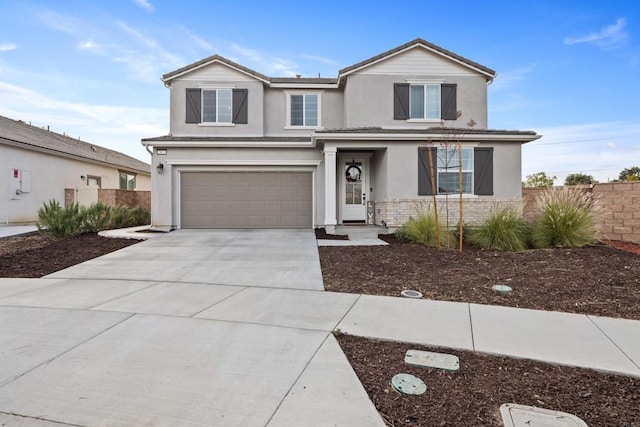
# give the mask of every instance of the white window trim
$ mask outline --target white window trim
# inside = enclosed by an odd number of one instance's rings
[[[322,129],[322,95],[324,91],[313,91],[297,90],[295,91],[284,91],[286,99],[286,111],[285,124],[284,129]],[[318,95],[318,109],[317,126],[295,126],[291,125],[291,95]]]
[[[411,118],[406,120],[407,123],[440,123],[440,124],[444,123],[444,120],[440,119],[419,119],[415,118],[411,119]]]
[[[409,117],[407,120],[408,123],[444,123],[442,116],[441,104],[442,100],[442,83],[444,83],[444,80],[439,81],[435,80],[412,80],[414,81],[407,80],[410,85],[410,91],[409,106],[410,110],[409,114],[411,117],[411,86],[424,86],[423,100],[423,104],[424,114],[427,115],[427,92],[426,85],[439,86],[439,99],[440,105],[438,105],[439,112],[440,118],[413,118]]]
[[[229,85],[203,86],[199,85],[202,90],[201,103],[201,112],[200,123],[198,123],[198,126],[207,127],[234,127],[236,123],[233,123],[233,91],[232,89],[236,87],[235,85]],[[229,122],[204,122],[204,91],[216,91],[216,119],[217,119],[219,109],[218,106],[219,97],[217,92],[220,90],[231,90],[231,121]]]
[[[463,169],[463,172],[471,172],[471,179],[470,192],[466,193],[462,193],[463,197],[478,197],[474,194],[475,176],[475,168],[474,155],[473,150],[474,146],[466,145],[462,145],[461,150],[470,150],[473,152],[471,154],[472,168],[468,170]],[[453,195],[459,195],[459,192],[447,193],[439,193],[439,181],[440,168],[436,166],[436,187],[438,191],[435,195],[445,197]],[[457,168],[455,171],[447,172],[445,173],[459,173]],[[441,147],[437,147],[437,150],[442,150],[446,148]],[[458,146],[451,149],[457,150]],[[436,164],[437,166],[437,159]],[[437,158],[437,152],[436,155]]]

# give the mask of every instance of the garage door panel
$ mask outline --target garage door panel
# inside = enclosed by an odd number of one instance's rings
[[[277,228],[281,227],[310,228],[312,223],[312,173],[292,172],[186,172],[181,174],[181,227],[186,228]]]

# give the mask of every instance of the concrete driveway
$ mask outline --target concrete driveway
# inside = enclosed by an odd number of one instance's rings
[[[384,425],[331,333],[360,296],[324,292],[315,237],[310,230],[183,231],[170,233],[56,273],[44,279],[0,279],[0,425],[135,425],[272,426],[313,425],[380,426]]]

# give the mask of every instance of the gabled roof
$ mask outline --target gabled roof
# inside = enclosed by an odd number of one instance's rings
[[[495,71],[476,62],[470,60],[418,37],[417,38],[409,42],[370,58],[339,70],[337,78],[291,77],[270,77],[248,68],[219,55],[214,55],[173,71],[162,76],[163,83],[168,84],[174,79],[190,72],[214,63],[220,63],[267,84],[283,84],[330,85],[339,84],[347,75],[414,48],[422,48],[462,65],[484,75],[487,80],[492,80],[496,75]]]
[[[162,79],[165,84],[178,77],[185,74],[214,63],[220,63],[225,65],[251,77],[266,83],[270,83],[270,78],[258,72],[234,62],[226,58],[216,54],[166,74],[162,76]]]
[[[449,59],[483,74],[490,80],[496,76],[496,72],[491,69],[427,41],[421,38],[416,39],[397,47],[370,58],[352,65],[344,68],[339,71],[339,79],[341,79],[349,74],[362,69],[403,52],[413,48],[420,47]]]
[[[19,121],[0,116],[0,145],[8,145],[58,156],[70,158],[113,167],[118,169],[150,175],[150,165],[122,153],[66,136]]]

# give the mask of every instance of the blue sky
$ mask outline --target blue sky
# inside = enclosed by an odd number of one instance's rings
[[[585,172],[604,182],[617,177],[621,169],[640,165],[640,3],[634,0],[602,1],[535,0],[530,2],[484,1],[390,1],[256,2],[185,1],[178,3],[158,0],[50,1],[0,0],[0,115],[29,122],[150,161],[139,139],[168,133],[168,91],[159,80],[161,75],[216,53],[270,76],[294,75],[335,77],[338,70],[419,37],[494,69],[499,73],[489,89],[489,127],[496,129],[536,130],[544,138],[523,147],[523,175],[541,171],[557,176],[560,185],[568,173]]]

